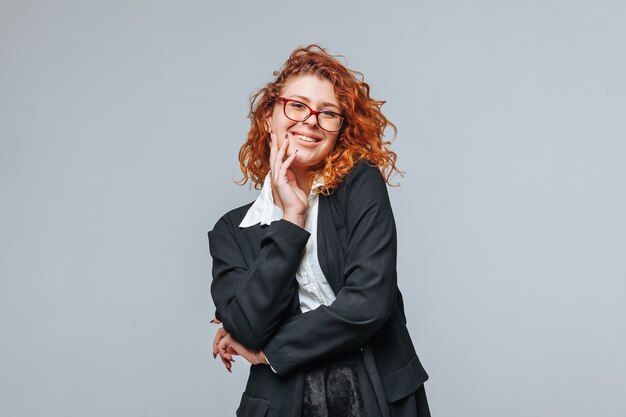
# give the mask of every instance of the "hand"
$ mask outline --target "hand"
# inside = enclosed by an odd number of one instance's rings
[[[221,340],[217,345],[220,356],[224,356],[232,361],[232,355],[239,355],[246,359],[249,363],[253,365],[260,364],[266,364],[262,359],[262,357],[255,351],[247,348],[234,339],[228,332]]]
[[[271,137],[270,160],[270,173],[272,188],[279,199],[283,212],[283,218],[302,227],[304,226],[308,205],[308,197],[298,186],[295,175],[290,168],[291,163],[296,159],[297,151],[285,159],[289,143],[286,133],[286,136],[279,148],[276,134],[272,132]]]
[[[219,354],[224,365],[230,373],[232,370],[232,362],[235,362],[233,355],[240,355],[250,363],[254,365],[259,364],[268,364],[263,352],[258,351],[254,351],[245,347],[237,341],[227,332],[222,327],[217,330],[214,340],[213,347],[213,351],[214,359]]]
[[[213,355],[215,359],[219,353],[221,360],[228,371],[231,372],[232,364],[231,362],[235,362],[233,356],[237,353],[232,349],[228,349],[227,348],[225,352],[221,352],[219,348],[219,344],[223,338],[230,334],[224,330],[221,326],[217,331],[214,338],[213,347]],[[210,322],[217,324],[221,324],[220,320],[213,320]]]

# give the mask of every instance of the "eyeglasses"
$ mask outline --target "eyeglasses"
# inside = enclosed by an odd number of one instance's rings
[[[316,111],[312,109],[307,105],[299,101],[291,99],[287,99],[282,97],[278,97],[277,100],[282,101],[284,114],[290,120],[297,122],[302,122],[307,120],[311,115],[315,115],[317,118],[317,123],[321,129],[330,132],[335,132],[341,129],[344,119],[342,115],[328,110]]]

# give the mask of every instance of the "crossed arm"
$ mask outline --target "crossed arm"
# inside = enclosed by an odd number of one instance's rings
[[[296,177],[289,167],[296,157],[297,152],[287,157],[289,142],[286,137],[279,147],[277,135],[272,132],[270,151],[270,178],[275,202],[283,210],[283,220],[272,224],[262,240],[260,255],[250,267],[246,265],[233,232],[233,226],[223,217],[209,234],[210,250],[213,257],[213,279],[211,290],[217,308],[216,321],[224,323],[224,327],[218,330],[214,343],[214,357],[218,353],[229,371],[233,353],[240,354],[252,363],[267,362],[262,352],[256,350],[267,342],[267,338],[276,328],[294,295],[297,287],[293,279],[309,235],[303,228],[308,206],[308,194],[299,188]]]
[[[321,306],[315,310],[300,315],[288,322],[282,323],[284,313],[279,302],[274,304],[275,326],[264,326],[256,329],[256,340],[246,343],[237,332],[231,332],[225,321],[224,330],[218,330],[214,343],[214,354],[219,354],[229,370],[233,354],[240,354],[252,364],[263,363],[265,353],[277,373],[286,374],[308,362],[362,346],[387,319],[394,312],[396,290],[396,237],[395,226],[384,180],[377,168],[359,165],[351,177],[345,196],[346,216],[346,225],[349,230],[344,274],[345,284],[337,295],[337,299],[329,306]],[[286,282],[290,282],[289,291],[296,291],[293,275],[282,277]],[[300,259],[296,255],[295,269]]]

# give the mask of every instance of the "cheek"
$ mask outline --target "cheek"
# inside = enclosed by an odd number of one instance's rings
[[[334,140],[330,140],[327,142],[327,146],[325,150],[325,154],[326,156],[331,153],[332,153],[336,145],[337,139],[336,137]]]
[[[286,128],[294,124],[294,122],[288,119],[283,113],[283,112],[282,108],[275,108],[272,114],[272,123],[275,128]]]
[[[331,141],[329,141],[330,148],[332,149],[336,146],[338,139],[338,138],[336,135],[333,140],[332,138]]]
[[[276,108],[274,108],[274,109],[268,118],[270,128],[274,130],[275,130],[279,123],[281,114],[278,112]]]

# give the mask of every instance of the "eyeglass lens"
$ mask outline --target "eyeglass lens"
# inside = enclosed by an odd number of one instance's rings
[[[312,109],[303,103],[297,101],[285,100],[284,103],[284,111],[286,116],[291,120],[300,122],[308,119],[312,113]],[[317,124],[323,129],[329,131],[336,131],[340,129],[343,119],[339,114],[329,111],[321,111],[317,116]]]

